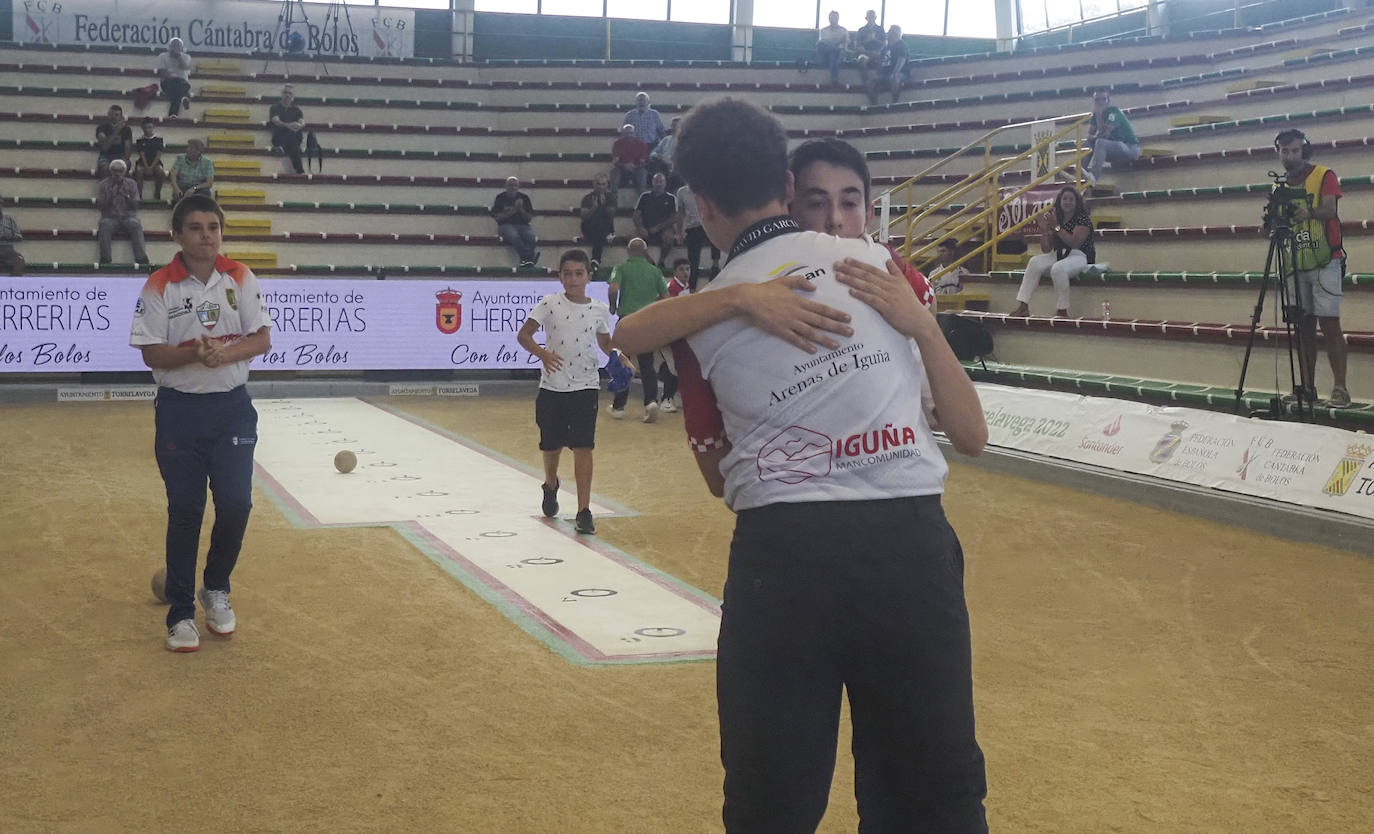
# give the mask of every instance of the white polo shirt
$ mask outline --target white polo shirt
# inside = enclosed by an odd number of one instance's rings
[[[744,233],[721,274],[703,291],[712,292],[740,283],[758,283],[786,274],[804,274],[817,288],[808,298],[850,313],[855,334],[835,350],[809,354],[752,326],[739,316],[689,336],[686,351],[679,342],[679,366],[689,438],[695,451],[706,451],[728,440],[732,447],[721,463],[727,505],[736,511],[777,503],[884,499],[942,493],[948,469],[923,412],[921,394],[927,378],[918,352],[871,307],[849,296],[848,288],[834,279],[833,263],[849,256],[882,267],[890,256],[882,245],[800,230],[789,217],[765,219]]]
[[[179,253],[171,263],[153,273],[143,287],[134,314],[130,343],[134,347],[165,344],[181,347],[195,345],[204,334],[224,344],[231,344],[272,324],[263,306],[258,281],[250,268],[220,255],[208,281],[203,283],[188,272]],[[231,390],[247,383],[250,361],[242,361],[216,368],[193,362],[173,369],[152,369],[157,385],[188,393],[215,393]]]

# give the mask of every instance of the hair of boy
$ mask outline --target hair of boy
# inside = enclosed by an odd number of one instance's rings
[[[674,166],[696,195],[707,197],[724,215],[733,216],[787,199],[787,136],[780,122],[760,107],[740,99],[725,97],[697,104],[684,120],[674,151]]]
[[[870,173],[863,153],[847,142],[832,137],[807,140],[796,147],[789,156],[789,168],[795,180],[800,181],[802,172],[815,162],[825,162],[837,167],[849,169],[857,175],[862,183],[865,202],[870,201]]]
[[[957,249],[958,243],[955,238],[948,238],[941,240],[937,245],[937,249],[942,247],[952,249]]]
[[[149,116],[143,119],[141,124],[146,126],[147,125],[154,124],[155,126],[156,121],[153,117]]]
[[[562,252],[559,261],[559,266],[560,272],[566,263],[571,262],[581,263],[584,267],[589,267],[590,260],[586,252],[580,249],[572,249]]]
[[[690,266],[690,261],[686,258],[680,257],[674,260],[673,265],[674,270],[681,266]]]
[[[171,221],[172,231],[177,234],[181,233],[187,216],[193,212],[203,212],[214,213],[219,219],[222,227],[225,221],[225,215],[222,209],[212,197],[202,194],[190,194],[179,200],[174,208]]]

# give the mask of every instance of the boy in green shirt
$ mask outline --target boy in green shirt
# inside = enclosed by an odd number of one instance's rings
[[[628,316],[660,299],[668,298],[668,286],[661,269],[647,259],[647,242],[641,238],[633,238],[628,245],[629,258],[614,268],[609,281],[608,296],[611,315]],[[659,413],[657,377],[654,354],[650,352],[635,357],[643,380],[644,423],[656,422]],[[624,419],[629,389],[616,393],[609,414],[616,419]]]

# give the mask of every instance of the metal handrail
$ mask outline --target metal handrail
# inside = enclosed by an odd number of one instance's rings
[[[995,128],[881,195],[874,202],[880,206],[892,204],[894,195],[905,195],[904,210],[898,217],[889,217],[885,208],[879,214],[887,219],[886,231],[890,236],[893,228],[904,225],[899,252],[905,260],[924,266],[940,239],[977,230],[983,230],[983,243],[954,262],[955,267],[996,248],[1003,239],[1025,227],[1034,217],[1029,216],[1003,230],[997,228],[996,218],[1004,206],[1037,186],[1058,178],[1071,165],[1075,166],[1074,182],[1081,187],[1083,181],[1081,161],[1087,154],[1081,130],[1092,116],[1087,112],[1046,120],[1028,121]],[[983,169],[946,188],[918,208],[912,190],[922,179],[982,145],[984,160]],[[1030,183],[1005,196],[1000,193],[998,183],[1000,176],[1067,138],[1072,133],[1075,147],[1066,160],[1032,177]],[[1046,121],[1058,123],[1067,120],[1069,124],[1032,143],[1030,148],[1014,156],[992,161],[992,139],[1005,131],[1027,128]],[[925,234],[937,231],[932,241],[914,249],[914,241],[923,235],[913,234],[919,225],[956,200],[967,195],[979,195],[950,215],[944,215]]]

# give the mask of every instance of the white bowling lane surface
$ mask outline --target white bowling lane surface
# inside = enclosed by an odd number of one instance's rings
[[[541,477],[491,451],[420,420],[360,399],[258,399],[259,441],[256,456],[258,483],[299,526],[393,526],[431,559],[564,658],[579,664],[612,664],[712,659],[721,615],[718,600],[598,540],[574,533],[571,516],[577,507],[570,482],[560,494],[561,518],[545,519],[538,510]],[[334,454],[345,449],[357,454],[357,468],[347,475],[334,470]],[[592,497],[591,512],[598,519],[634,513]]]

